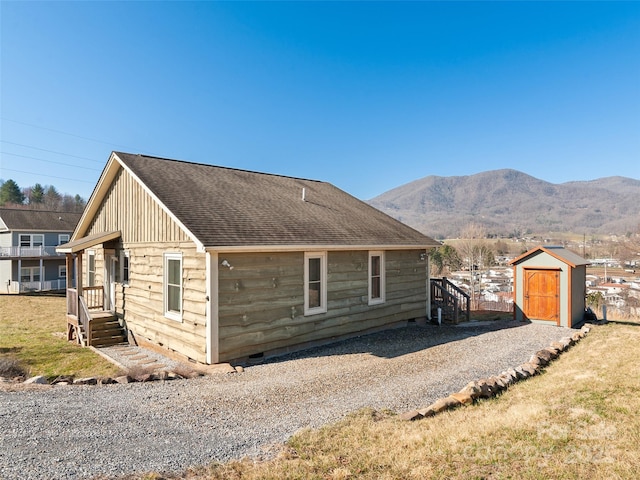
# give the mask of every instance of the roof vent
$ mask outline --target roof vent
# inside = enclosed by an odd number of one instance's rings
[[[302,201],[306,201],[306,190],[303,186],[302,191]]]

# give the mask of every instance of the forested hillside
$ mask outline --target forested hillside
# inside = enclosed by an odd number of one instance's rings
[[[589,181],[579,181],[560,184],[552,184],[515,170],[504,169],[467,176],[455,176],[449,177],[429,176],[393,189],[369,201],[371,205],[429,235],[440,239],[457,237],[463,228],[471,223],[481,224],[489,234],[521,236],[526,233],[569,232],[592,234],[624,234],[630,231],[636,231],[640,220],[640,180],[623,177],[610,177]]]
[[[78,195],[60,194],[54,185],[42,185],[38,183],[32,186],[21,188],[14,180],[10,179],[6,181],[0,180],[0,206],[42,210],[80,213],[83,211],[86,201]]]

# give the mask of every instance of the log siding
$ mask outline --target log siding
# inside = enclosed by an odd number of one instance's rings
[[[220,254],[220,261],[226,260],[234,269],[221,267],[219,277],[219,343],[220,361],[227,361],[265,352],[276,351],[325,339],[338,337],[383,327],[390,324],[426,316],[426,293],[427,271],[426,261],[419,261],[421,250],[387,251],[385,255],[386,281],[386,302],[373,306],[368,305],[368,251],[328,252],[327,313],[304,316],[304,252],[269,254]]]

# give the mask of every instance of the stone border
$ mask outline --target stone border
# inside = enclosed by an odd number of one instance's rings
[[[494,397],[515,383],[541,373],[544,367],[557,358],[564,352],[577,343],[589,333],[594,324],[586,324],[571,336],[564,337],[557,342],[552,342],[550,346],[538,351],[526,362],[514,368],[509,369],[496,376],[469,382],[463,389],[444,398],[440,398],[427,407],[409,411],[399,415],[400,420],[414,421],[433,416],[442,412],[473,403],[480,399],[486,399]]]

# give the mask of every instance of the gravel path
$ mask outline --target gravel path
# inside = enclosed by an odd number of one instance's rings
[[[503,321],[473,323],[462,326],[415,326],[369,335],[292,355],[246,369],[243,373],[211,376],[196,379],[138,384],[91,386],[60,386],[14,392],[0,391],[0,479],[77,479],[103,475],[114,476],[146,471],[173,472],[219,460],[263,455],[268,446],[284,441],[302,427],[318,427],[363,407],[386,408],[399,412],[426,406],[438,398],[459,390],[469,381],[496,374],[527,361],[532,353],[567,335],[571,330],[559,327]]]

